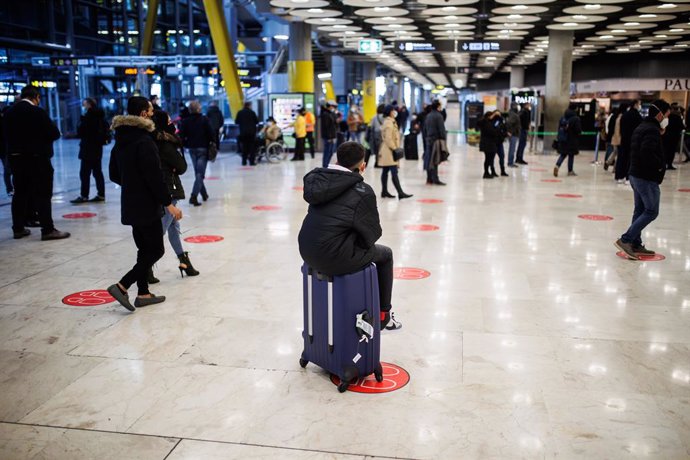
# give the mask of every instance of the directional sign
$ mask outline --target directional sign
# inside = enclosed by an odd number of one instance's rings
[[[521,41],[517,40],[497,40],[495,41],[458,41],[458,52],[468,52],[472,53],[489,52],[512,51],[519,51],[521,46]]]
[[[54,67],[61,67],[84,66],[91,66],[95,65],[95,59],[92,57],[50,57],[50,65]]]
[[[359,39],[359,45],[358,52],[361,54],[369,54],[380,53],[382,52],[383,44],[382,40],[378,39]]]

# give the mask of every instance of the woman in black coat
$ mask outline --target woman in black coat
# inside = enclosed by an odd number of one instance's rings
[[[88,202],[105,202],[105,185],[102,167],[103,146],[110,141],[110,130],[105,118],[103,110],[97,107],[97,102],[91,98],[86,98],[82,104],[84,111],[77,129],[77,133],[80,140],[79,160],[81,160],[80,173],[81,188],[80,196],[70,201],[73,205]],[[90,179],[92,173],[96,183],[97,195],[89,201]]]
[[[167,186],[171,196],[173,205],[176,205],[179,200],[184,200],[185,194],[180,178],[187,170],[187,164],[182,151],[182,141],[175,133],[175,126],[166,112],[157,109],[152,118],[156,128],[153,134],[158,148],[164,182]],[[179,269],[182,277],[185,273],[189,276],[199,276],[199,271],[195,270],[189,259],[188,252],[184,251],[180,237],[180,223],[166,210],[162,218],[163,234],[167,232],[169,241],[179,260]],[[151,272],[149,282],[158,282]]]
[[[564,115],[559,122],[559,128],[557,141],[559,157],[553,171],[554,177],[558,177],[558,172],[560,167],[566,158],[568,159],[568,176],[578,176],[574,171],[574,156],[579,153],[579,137],[582,132],[581,120],[575,111],[573,105],[565,111]]]
[[[483,117],[477,124],[480,132],[480,143],[479,147],[480,151],[484,152],[485,158],[483,179],[491,179],[497,176],[494,166],[494,160],[496,155],[501,134],[495,123],[495,119],[497,116],[497,112],[486,112]]]

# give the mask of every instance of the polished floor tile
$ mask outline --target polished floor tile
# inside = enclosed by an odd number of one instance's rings
[[[181,278],[171,247],[153,269],[161,282],[151,288],[167,302],[130,313],[115,303],[91,308],[63,305],[62,297],[82,290],[105,289],[133,266],[136,255],[129,228],[120,225],[119,188],[108,182],[106,204],[69,205],[79,188],[75,140],[56,143],[54,217],[58,228],[74,233],[72,239],[42,243],[37,233],[18,241],[11,239],[8,200],[0,199],[0,249],[6,261],[0,270],[0,459],[148,458],[154,459],[243,458],[329,459],[402,458],[424,459],[601,458],[690,458],[690,230],[686,222],[690,195],[676,190],[690,187],[690,168],[683,165],[662,183],[661,215],[644,234],[645,244],[667,258],[657,262],[632,262],[617,257],[613,243],[629,223],[633,205],[630,187],[616,184],[585,152],[576,159],[577,177],[548,183],[555,158],[529,154],[529,166],[509,170],[510,178],[481,180],[481,153],[452,138],[452,158],[439,171],[447,187],[426,187],[420,163],[404,162],[400,172],[404,189],[414,198],[377,200],[384,232],[380,242],[393,247],[396,267],[427,270],[428,278],[394,281],[393,307],[404,328],[382,333],[381,358],[409,371],[412,380],[397,392],[375,395],[338,392],[326,373],[312,365],[301,369],[302,289],[297,235],[307,207],[299,190],[303,177],[321,158],[241,169],[238,156],[223,154],[207,171],[210,200],[195,208],[183,202],[182,238],[215,234],[223,239],[214,243],[183,243],[200,275]],[[368,168],[364,179],[380,191],[379,170]],[[81,211],[97,213],[92,219],[70,220],[62,215]],[[608,215],[614,219],[596,222],[577,217],[586,214]],[[437,225],[433,231],[416,231],[409,225]],[[187,173],[182,181],[189,192],[194,177]],[[252,209],[261,205],[278,206],[273,210]]]

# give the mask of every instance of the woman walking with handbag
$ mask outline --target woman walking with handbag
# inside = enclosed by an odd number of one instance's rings
[[[400,139],[399,130],[396,121],[397,114],[393,106],[389,105],[384,108],[384,120],[382,128],[382,142],[378,152],[378,165],[383,168],[381,176],[382,188],[381,198],[395,198],[387,190],[388,177],[389,173],[392,175],[392,181],[398,193],[398,198],[401,199],[412,197],[413,195],[405,193],[401,187],[398,172],[398,161],[403,157],[404,153],[400,145]]]
[[[187,169],[187,164],[181,151],[183,143],[175,133],[175,126],[167,113],[161,110],[156,110],[152,118],[155,126],[154,138],[158,149],[164,181],[171,195],[173,205],[175,206],[179,200],[184,200],[185,194],[180,177]],[[169,241],[179,261],[178,268],[182,277],[185,273],[189,276],[196,276],[200,273],[193,267],[189,258],[188,252],[184,251],[180,237],[180,224],[178,220],[174,219],[171,213],[166,210],[162,218],[163,234],[167,232]],[[149,274],[149,283],[158,281],[153,275],[152,269]]]

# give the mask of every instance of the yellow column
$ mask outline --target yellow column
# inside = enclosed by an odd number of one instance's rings
[[[233,117],[242,109],[243,103],[243,94],[237,70],[237,66],[234,57],[234,52],[232,44],[226,24],[222,6],[222,0],[203,0],[204,5],[214,47],[217,54],[228,100]]]
[[[327,102],[328,101],[336,102],[336,96],[333,83],[331,79],[323,81],[324,90]]]
[[[308,61],[288,61],[288,91],[296,93],[314,93],[314,62],[310,60]]]
[[[376,63],[372,62],[364,62],[363,74],[364,80],[362,81],[363,105],[363,114],[365,123],[369,123],[376,115],[377,104],[376,97]]]
[[[145,26],[141,44],[141,49],[140,51],[141,55],[146,56],[150,55],[152,51],[154,32],[156,27],[158,4],[159,6],[159,0],[148,0],[148,8]]]

